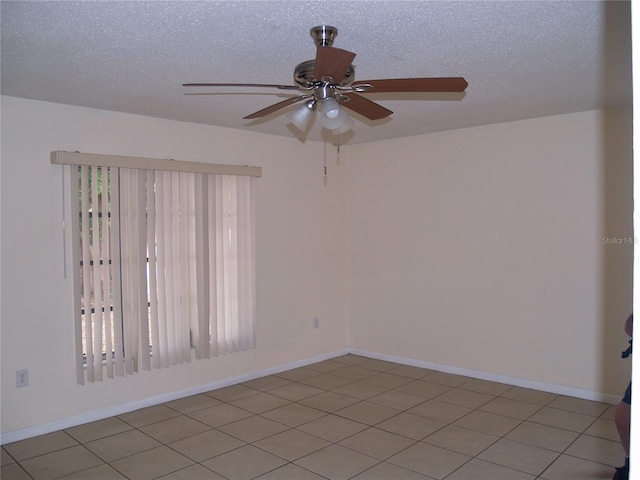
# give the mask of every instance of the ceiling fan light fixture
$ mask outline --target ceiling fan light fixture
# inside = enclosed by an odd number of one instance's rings
[[[304,132],[308,126],[311,119],[316,108],[317,102],[313,99],[307,101],[302,105],[287,114],[286,117],[295,127]]]
[[[352,62],[357,54],[332,46],[338,30],[334,27],[323,24],[310,29],[310,33],[316,45],[316,55],[314,59],[305,61],[297,65],[294,70],[294,85],[251,83],[186,83],[182,86],[195,87],[239,87],[274,88],[282,90],[299,90],[301,95],[283,100],[244,117],[245,120],[264,118],[300,102],[305,104],[287,114],[288,120],[305,135],[309,131],[315,118],[314,111],[320,102],[322,113],[320,120],[323,128],[330,130],[337,134],[350,130],[355,123],[339,104],[346,101],[349,110],[371,121],[375,121],[389,117],[394,112],[362,95],[370,92],[383,93],[456,92],[463,93],[469,84],[463,77],[398,78],[367,80],[360,80],[355,83],[355,70]]]

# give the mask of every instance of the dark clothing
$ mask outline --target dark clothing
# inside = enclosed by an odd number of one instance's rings
[[[630,382],[626,390],[623,398],[622,401],[627,404],[631,405],[631,382]]]

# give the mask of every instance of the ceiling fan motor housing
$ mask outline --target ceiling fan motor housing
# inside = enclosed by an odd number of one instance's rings
[[[319,79],[315,78],[315,59],[311,60],[308,60],[297,65],[294,70],[294,82],[304,88],[310,88],[320,81]],[[353,82],[355,75],[355,70],[353,65],[351,65],[346,72],[343,79],[338,85],[342,87],[347,86]]]

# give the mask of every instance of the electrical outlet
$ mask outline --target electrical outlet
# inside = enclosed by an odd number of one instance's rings
[[[29,386],[29,378],[28,369],[23,369],[25,370],[20,370],[16,371],[16,384],[18,388],[25,387]]]
[[[319,316],[315,316],[313,319],[313,327],[314,329],[318,329],[320,326],[320,318]]]

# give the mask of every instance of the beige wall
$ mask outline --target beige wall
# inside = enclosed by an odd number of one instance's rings
[[[629,365],[617,358],[626,341],[620,326],[631,306],[631,244],[604,244],[602,238],[627,239],[631,236],[631,155],[630,112],[591,112],[469,129],[344,148],[340,165],[336,165],[333,149],[328,149],[329,178],[326,187],[321,174],[325,151],[322,144],[97,110],[2,97],[1,244],[2,425],[3,439],[45,430],[218,383],[233,380],[355,348],[367,352],[588,391],[596,394],[617,395],[629,376]],[[52,149],[263,166],[263,177],[258,180],[258,349],[84,387],[75,384],[69,280],[63,278],[61,169],[48,163]],[[15,370],[29,368],[30,387],[16,389]],[[312,329],[312,317],[321,316],[321,329]]]
[[[621,327],[632,307],[632,263],[633,259],[631,113],[627,110],[589,112],[480,127],[352,147],[351,224],[351,347],[431,362],[444,366],[605,394],[616,398],[628,383],[631,362],[620,361],[619,352],[627,346]]]
[[[321,144],[302,145],[295,140],[124,114],[2,97],[2,225],[2,317],[2,433],[72,418],[80,419],[159,397],[341,350],[348,346],[345,239],[346,230],[345,189],[346,169],[332,168],[326,188],[323,181],[323,149]],[[74,371],[74,343],[70,302],[70,281],[63,278],[61,166],[50,166],[49,155],[53,149],[219,163],[261,165],[264,176],[257,180],[257,349],[204,361],[87,386],[77,386]],[[29,368],[30,387],[16,389],[15,371]],[[321,328],[313,329],[313,316],[320,316]]]

